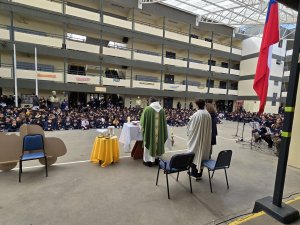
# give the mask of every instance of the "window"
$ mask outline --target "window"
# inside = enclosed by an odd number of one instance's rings
[[[176,59],[176,53],[168,51],[166,51],[166,58]]]
[[[229,68],[228,67],[229,64],[227,62],[221,62],[221,67],[225,68]]]
[[[276,106],[276,101],[272,101],[272,106]]]
[[[215,66],[216,65],[216,61],[214,60],[208,60],[208,65]]]
[[[85,67],[84,66],[70,65],[69,64],[68,70],[68,74],[82,75],[86,75]]]
[[[219,88],[224,89],[228,88],[227,87],[227,82],[225,81],[220,81]]]
[[[280,65],[281,64],[281,60],[277,59],[276,62],[277,65]]]
[[[72,40],[83,42],[86,42],[86,38],[87,40],[86,36],[79,35],[77,34],[67,33],[67,39]]]
[[[106,77],[109,78],[114,78],[119,79],[119,76],[117,71],[115,70],[106,70],[105,73]]]
[[[278,43],[278,48],[282,48],[283,42],[283,40],[280,40]]]
[[[214,87],[214,80],[207,80],[207,85],[205,86],[212,88]]]
[[[231,82],[230,85],[230,89],[233,90],[237,90],[238,88],[238,82]]]
[[[279,93],[273,93],[273,98],[277,98],[278,94]]]
[[[278,81],[274,81],[274,86],[278,86],[279,84],[279,82]]]
[[[212,39],[208,38],[203,39],[208,42],[212,42]]]

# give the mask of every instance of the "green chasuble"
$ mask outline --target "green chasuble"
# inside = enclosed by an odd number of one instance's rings
[[[161,156],[165,151],[164,147],[165,143],[168,138],[167,126],[165,116],[164,110],[159,106],[162,109],[158,112],[150,106],[147,106],[144,110],[142,114],[141,119],[140,121],[143,132],[143,139],[144,145],[149,152],[150,156],[154,157],[159,156]],[[156,103],[159,105],[158,102]]]

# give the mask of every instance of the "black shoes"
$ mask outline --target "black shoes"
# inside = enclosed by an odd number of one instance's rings
[[[148,167],[152,167],[153,165],[153,163],[149,161],[147,162],[143,162],[143,166],[144,165]]]

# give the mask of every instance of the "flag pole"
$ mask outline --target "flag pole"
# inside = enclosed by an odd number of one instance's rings
[[[37,59],[37,49],[35,46],[35,72],[36,76],[35,83],[35,90],[36,88],[35,93],[37,97],[38,95],[38,74],[37,70],[38,72]]]
[[[15,44],[13,44],[14,56],[13,60],[14,58],[14,81],[15,97],[15,107],[18,107],[18,92],[17,81],[17,77],[16,62],[16,48]]]
[[[299,216],[299,211],[290,206],[286,204],[282,203],[283,193],[285,181],[288,158],[291,139],[291,133],[293,125],[294,112],[296,101],[298,84],[299,80],[299,68],[300,36],[300,4],[298,4],[298,13],[296,29],[295,34],[291,67],[287,96],[284,117],[284,121],[283,130],[281,136],[281,141],[275,183],[273,197],[270,196],[257,200],[254,207],[253,212],[258,212],[262,210],[269,214],[271,216],[283,223],[290,223],[298,220]]]

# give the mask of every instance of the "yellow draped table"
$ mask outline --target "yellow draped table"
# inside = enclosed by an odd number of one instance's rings
[[[94,163],[98,163],[101,164],[101,167],[105,167],[111,164],[119,161],[119,145],[117,136],[114,136],[110,138],[96,137],[95,139],[93,148],[90,160]]]

